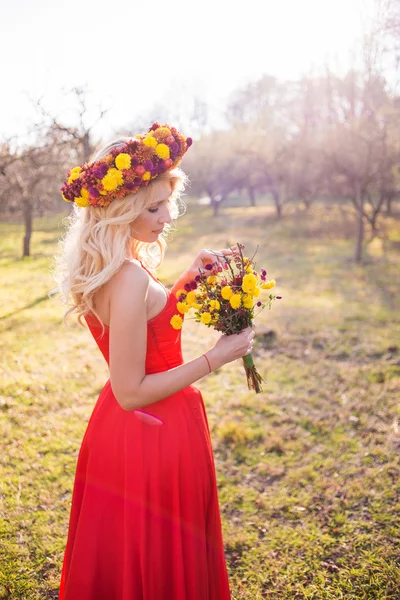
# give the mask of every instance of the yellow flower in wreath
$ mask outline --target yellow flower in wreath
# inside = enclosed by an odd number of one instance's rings
[[[170,158],[170,152],[169,147],[165,144],[160,144],[156,145],[155,151],[158,157],[164,160]]]
[[[81,196],[76,198],[75,199],[75,203],[80,207],[86,207],[90,205],[90,204],[89,200]]]
[[[80,207],[86,207],[90,205],[89,198],[89,193],[85,188],[81,188],[81,196],[75,198],[75,203]]]
[[[107,174],[103,177],[102,182],[104,189],[108,191],[112,191],[116,189],[123,184],[123,177],[122,172],[115,168],[112,168],[108,170]]]
[[[145,136],[145,137],[143,140],[143,144],[154,148],[156,147],[158,143],[157,140],[151,135],[149,134]]]
[[[81,172],[81,167],[77,166],[79,167],[74,167],[70,172],[70,174],[68,178],[68,183],[73,183],[71,182],[78,178]]]
[[[131,158],[129,154],[125,153],[121,153],[116,157],[115,162],[117,169],[122,170],[120,171],[125,170],[130,168],[131,166]]]

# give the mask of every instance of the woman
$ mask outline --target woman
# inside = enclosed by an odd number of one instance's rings
[[[213,456],[207,419],[201,394],[192,384],[213,370],[251,352],[254,334],[251,327],[236,335],[220,337],[215,345],[204,354],[184,364],[181,352],[180,331],[170,324],[177,312],[176,292],[192,279],[205,264],[232,253],[232,249],[215,251],[202,250],[170,291],[156,278],[155,269],[162,260],[165,248],[164,236],[172,219],[178,216],[178,201],[187,179],[177,166],[191,143],[174,128],[154,124],[146,135],[120,139],[105,147],[91,163],[72,169],[62,190],[64,199],[74,204],[61,255],[61,289],[72,305],[65,315],[75,311],[81,323],[84,318],[109,367],[110,377],[101,392],[87,426],[78,457],[72,500],[68,535],[61,578],[59,600],[228,600],[230,596],[224,553]]]

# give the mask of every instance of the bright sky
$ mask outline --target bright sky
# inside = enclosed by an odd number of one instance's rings
[[[74,118],[61,90],[84,84],[89,85],[91,105],[111,108],[98,133],[106,136],[129,122],[157,101],[174,102],[173,91],[182,87],[194,91],[212,105],[215,116],[222,110],[226,99],[231,91],[268,73],[283,79],[294,79],[319,67],[327,61],[344,69],[349,60],[349,51],[360,36],[371,12],[372,0],[176,0],[135,0],[114,2],[102,0],[20,0],[16,2],[0,0],[0,53],[1,58],[0,137],[25,131],[34,118],[29,97],[37,98],[43,95],[45,106],[65,119]]]

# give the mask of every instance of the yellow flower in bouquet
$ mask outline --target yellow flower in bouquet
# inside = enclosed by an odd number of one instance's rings
[[[183,314],[187,313],[189,311],[190,307],[186,302],[178,302],[177,304],[177,308],[180,313]]]
[[[260,285],[261,289],[270,289],[274,287],[276,283],[274,279],[272,279]]]
[[[182,328],[183,321],[181,316],[179,315],[175,315],[171,318],[170,322],[171,326],[175,329],[177,330]]]
[[[190,306],[194,305],[196,302],[196,295],[194,291],[191,291],[187,293],[186,298],[186,303]]]
[[[209,324],[211,320],[211,314],[207,312],[205,312],[201,314],[200,321],[204,324]]]
[[[242,289],[245,293],[250,294],[252,294],[256,288],[257,284],[257,279],[254,273],[249,273],[243,276],[242,286]]]
[[[254,303],[253,298],[249,295],[244,295],[242,299],[243,306],[250,309],[252,308]]]
[[[233,291],[231,287],[227,286],[224,286],[221,290],[221,294],[222,298],[226,300],[230,300],[231,296],[233,295]]]
[[[209,302],[210,307],[213,311],[217,311],[220,310],[220,302],[216,299],[210,300],[210,304]]]
[[[238,309],[241,305],[242,300],[241,295],[240,293],[235,293],[230,297],[229,302],[230,304],[233,309]]]

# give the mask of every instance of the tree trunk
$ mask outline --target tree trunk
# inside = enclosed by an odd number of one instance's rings
[[[277,217],[280,219],[282,216],[282,208],[281,206],[279,194],[277,190],[276,189],[272,189],[271,191],[275,205],[277,213]]]
[[[214,217],[218,216],[219,206],[220,202],[212,195],[211,196],[211,204],[213,211],[213,215]]]
[[[364,234],[364,218],[363,214],[364,210],[364,203],[365,199],[363,194],[359,186],[357,186],[356,197],[357,215],[358,219],[357,224],[357,237],[356,246],[355,259],[356,263],[360,263],[362,259],[362,254]]]
[[[393,194],[389,193],[386,196],[386,214],[389,216],[393,215],[392,214],[392,204]]]
[[[25,234],[23,240],[23,257],[27,257],[30,256],[30,243],[32,231],[32,206],[28,200],[24,205],[24,216]]]
[[[256,205],[256,200],[254,188],[250,187],[247,188],[247,189],[250,201],[250,205],[253,207],[257,206]]]

